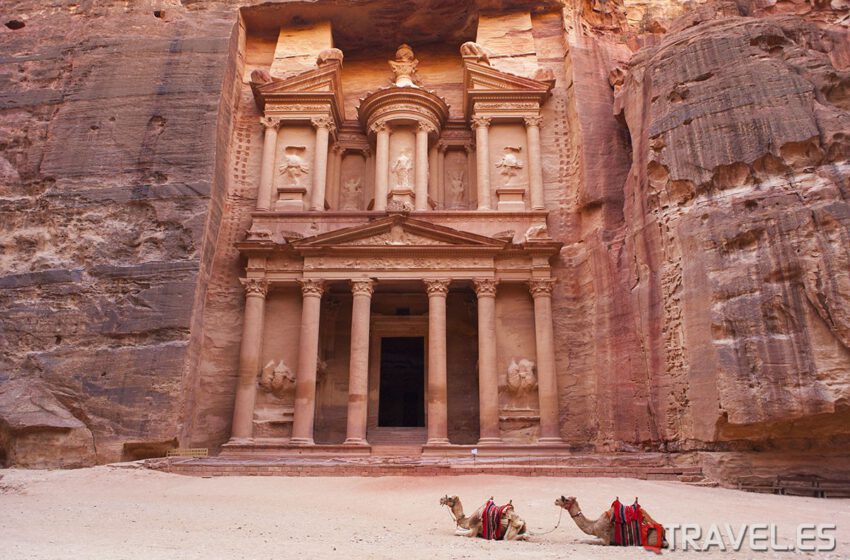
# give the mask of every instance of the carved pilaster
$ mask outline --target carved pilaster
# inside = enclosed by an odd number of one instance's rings
[[[422,282],[424,282],[426,287],[426,293],[430,296],[447,296],[451,279],[427,279]]]
[[[496,295],[498,281],[494,279],[475,279],[473,282],[476,295],[479,299],[483,297],[495,297]]]

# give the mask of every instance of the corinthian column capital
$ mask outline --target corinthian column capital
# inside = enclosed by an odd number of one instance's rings
[[[324,281],[316,279],[302,279],[298,281],[301,286],[302,296],[305,297],[322,297],[324,290]]]
[[[543,120],[541,116],[529,116],[523,118],[524,122],[527,127],[539,127]]]
[[[430,296],[447,296],[451,279],[427,279],[422,282],[424,282],[426,287],[426,293]]]
[[[473,281],[475,292],[478,298],[487,297],[495,297],[496,295],[498,281],[494,279],[475,279]]]
[[[326,115],[310,118],[311,125],[316,128],[325,128],[330,130],[334,128],[333,120],[330,116]]]
[[[374,281],[371,279],[352,279],[351,282],[352,295],[364,295],[371,296],[374,291]]]
[[[491,118],[483,116],[473,116],[471,120],[472,122],[472,127],[476,129],[482,127],[486,128],[490,126],[491,122]]]
[[[241,278],[240,281],[245,291],[246,297],[256,296],[263,298],[267,295],[268,287],[268,281],[264,279],[246,278]]]
[[[532,279],[528,281],[530,291],[533,298],[544,296],[550,296],[554,288],[554,284],[556,283],[556,279],[548,278],[543,279]]]
[[[265,117],[260,117],[259,122],[266,128],[278,129],[281,125],[281,121],[279,118],[264,116]]]

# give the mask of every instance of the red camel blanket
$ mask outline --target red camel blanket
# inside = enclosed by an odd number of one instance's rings
[[[657,551],[662,545],[663,535],[663,527],[651,524],[644,519],[643,512],[636,497],[634,504],[627,506],[623,504],[617,499],[612,503],[614,530],[614,544],[622,546],[643,546]],[[648,530],[653,528],[657,530],[657,542],[647,542],[647,536]]]
[[[501,521],[504,515],[514,507],[510,503],[502,506],[497,506],[492,499],[485,504],[483,514],[483,538],[489,540],[502,540],[506,531],[502,528]]]

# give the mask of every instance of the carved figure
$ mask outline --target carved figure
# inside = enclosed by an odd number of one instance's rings
[[[339,61],[341,65],[343,58],[343,53],[340,49],[334,48],[330,48],[321,51],[317,58],[317,66],[322,66],[326,64],[331,61]]]
[[[529,227],[524,236],[524,240],[528,241],[544,239],[551,239],[548,233],[548,230],[546,224],[540,224]]]
[[[534,389],[537,385],[537,380],[534,371],[535,363],[527,359],[521,359],[518,364],[514,359],[508,367],[507,384],[508,390],[514,393],[519,394],[527,393]]]
[[[419,62],[415,57],[412,49],[408,44],[403,44],[398,47],[395,60],[388,61],[395,75],[395,80],[394,84],[398,87],[415,87],[418,82],[418,78],[416,75],[416,68]]]
[[[275,366],[274,360],[268,362],[262,371],[259,382],[259,386],[265,391],[271,393],[278,398],[282,398],[287,393],[294,391],[295,383],[295,375],[282,360]]]
[[[258,85],[269,83],[273,80],[270,74],[267,70],[261,69],[256,69],[251,72],[250,77],[251,82]]]
[[[456,524],[455,535],[470,537],[483,536],[483,515],[486,504],[477,509],[470,517],[464,515],[462,504],[458,496],[446,496],[440,499],[440,504],[449,507]],[[501,528],[504,534],[503,540],[527,540],[530,535],[525,521],[511,508],[502,517],[500,521]]]
[[[586,534],[597,537],[602,540],[602,544],[607,545],[611,545],[614,541],[614,530],[615,528],[613,507],[604,512],[595,520],[588,519],[584,516],[578,503],[576,497],[566,497],[562,496],[555,500],[555,505],[567,510],[580,530]],[[654,525],[658,525],[656,521],[651,517],[645,509],[641,508],[644,520],[647,524]],[[650,528],[647,535],[647,542],[657,542],[657,537],[654,528]]]
[[[455,207],[461,205],[463,201],[465,192],[464,172],[460,170],[454,173],[450,173],[450,184],[448,200],[451,206]]]
[[[460,53],[464,58],[469,57],[475,57],[477,62],[482,64],[489,65],[490,63],[488,54],[481,45],[472,41],[461,44]]]
[[[361,200],[362,190],[362,182],[360,177],[352,177],[344,181],[343,185],[341,209],[346,210],[358,209]]]
[[[521,151],[521,147],[505,146],[502,158],[496,163],[496,167],[500,169],[500,173],[504,178],[504,186],[508,186],[516,176],[520,169],[522,169],[524,165],[522,161],[518,158],[517,154]]]
[[[396,188],[401,189],[407,189],[411,188],[411,177],[413,169],[413,159],[411,158],[409,150],[403,150],[399,156],[393,164],[392,171],[396,178]]]
[[[302,146],[286,146],[283,164],[279,168],[279,172],[285,176],[289,184],[294,187],[300,186],[301,178],[309,172],[309,166],[302,158],[300,154],[304,152],[306,148]]]

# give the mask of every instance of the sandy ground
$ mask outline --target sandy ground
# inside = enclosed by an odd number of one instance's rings
[[[581,532],[566,513],[556,531],[533,537],[531,542],[495,542],[454,536],[453,521],[438,500],[444,493],[459,494],[470,512],[492,494],[500,503],[511,499],[532,530],[541,533],[554,527],[560,510],[552,502],[561,494],[576,495],[586,514],[596,516],[616,497],[640,496],[641,502],[660,523],[699,523],[707,528],[712,523],[775,523],[781,544],[791,543],[799,523],[836,523],[837,550],[830,553],[782,553],[745,551],[734,556],[742,558],[850,558],[850,500],[830,500],[751,494],[731,490],[693,487],[677,483],[613,479],[561,478],[525,478],[502,476],[349,478],[234,477],[192,478],[133,468],[107,466],[71,471],[0,470],[0,559],[237,559],[340,558],[435,559],[486,558],[490,560],[526,558],[653,558],[651,551],[598,546]],[[718,558],[729,553],[665,551],[661,557]]]

